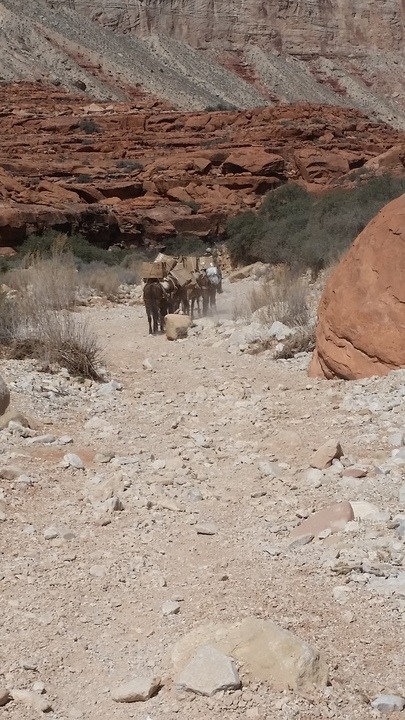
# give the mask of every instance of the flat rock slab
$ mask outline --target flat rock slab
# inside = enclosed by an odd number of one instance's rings
[[[123,703],[144,702],[153,696],[159,689],[161,685],[161,681],[160,677],[152,676],[139,676],[111,690],[111,697],[116,702]]]
[[[325,687],[328,677],[328,671],[325,660],[317,650],[290,632],[283,629],[273,622],[252,617],[248,617],[236,624],[212,624],[200,626],[177,642],[173,649],[171,658],[176,672],[180,672],[195,655],[198,648],[203,645],[209,645],[243,663],[245,671],[255,680],[269,683],[274,690],[279,691],[291,689],[299,691],[310,691],[315,687]]]
[[[322,470],[331,465],[333,459],[342,457],[343,453],[340,443],[336,440],[332,439],[322,445],[313,455],[310,463],[310,467]]]
[[[227,690],[238,689],[241,683],[237,669],[232,659],[212,646],[207,645],[199,648],[194,656],[177,678],[176,685],[179,690],[190,691],[200,695],[211,696],[220,691]]]
[[[353,510],[355,519],[364,519],[379,512],[379,508],[375,505],[367,501],[356,501],[351,503]]]
[[[348,522],[355,518],[352,506],[348,501],[335,503],[315,513],[305,520],[290,533],[290,537],[293,539],[308,535],[318,536],[323,530],[330,530],[331,534],[343,530]]]

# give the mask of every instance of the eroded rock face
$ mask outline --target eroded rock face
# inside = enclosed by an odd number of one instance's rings
[[[319,306],[316,347],[308,373],[313,377],[354,379],[376,375],[384,375],[392,370],[405,367],[405,194],[382,209],[358,237],[327,283]]]
[[[191,233],[203,237],[220,235],[229,217],[241,211],[258,209],[266,192],[289,180],[322,188],[350,176],[350,170],[376,159],[375,172],[387,165],[403,172],[404,134],[386,126],[370,122],[357,110],[324,106],[292,105],[262,107],[247,111],[186,113],[172,110],[143,96],[132,102],[89,104],[89,100],[38,84],[22,84],[0,86],[0,103],[3,109],[0,119],[0,156],[5,158],[0,169],[0,245],[12,252],[31,233],[53,228],[63,232],[83,232],[89,239],[109,245],[118,242],[152,245],[180,233]],[[13,147],[12,158],[9,153],[10,141]]]

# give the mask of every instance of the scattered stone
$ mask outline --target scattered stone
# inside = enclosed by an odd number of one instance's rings
[[[176,684],[177,688],[182,691],[190,691],[200,695],[208,696],[212,696],[216,693],[221,691],[238,689],[241,685],[239,675],[234,662],[223,653],[212,646],[207,645],[198,649],[195,655],[180,674],[177,679]]]
[[[198,523],[196,526],[196,530],[197,534],[204,535],[209,535],[211,536],[216,534],[218,530],[217,529],[216,525],[214,523],[210,523],[206,522],[208,523]]]
[[[331,533],[335,533],[344,529],[346,525],[350,520],[354,520],[354,514],[352,506],[348,501],[343,502],[337,502],[315,513],[305,520],[290,533],[291,539],[300,538],[309,534],[317,537],[322,530],[330,529]]]
[[[145,358],[143,362],[142,363],[142,367],[144,370],[151,371],[153,370],[153,365],[149,359],[150,358]]]
[[[161,680],[159,677],[149,676],[141,676],[122,684],[111,691],[111,696],[114,701],[122,703],[144,702],[151,698],[158,691],[161,686]]]
[[[402,432],[397,432],[389,436],[388,440],[391,446],[396,447],[400,447],[405,445],[405,434]]]
[[[188,331],[191,326],[191,320],[188,315],[172,314],[168,314],[165,318],[165,333],[168,340],[175,340],[182,339],[187,337]]]
[[[37,693],[40,694],[44,694],[46,691],[45,684],[41,681],[37,681],[33,683],[32,690]]]
[[[322,470],[328,467],[332,464],[333,459],[342,457],[343,453],[340,443],[338,441],[331,439],[322,445],[314,454],[311,459],[310,466],[317,469]]]
[[[0,430],[2,430],[9,426],[10,423],[17,423],[21,426],[25,428],[30,428],[30,422],[21,412],[9,409],[0,417]]]
[[[239,623],[230,625],[224,624],[211,624],[196,628],[177,642],[172,651],[172,661],[177,671],[182,670],[193,657],[198,647],[205,645],[209,645],[242,662],[246,671],[257,681],[268,682],[275,691],[289,690],[302,691],[311,691],[315,687],[325,687],[328,679],[328,670],[323,656],[313,647],[290,632],[281,628],[271,621],[248,616]]]
[[[69,454],[64,455],[63,460],[64,466],[67,467],[72,467],[76,469],[84,469],[84,464],[80,457],[76,454],[72,453],[67,453]]]
[[[179,602],[175,601],[166,601],[162,606],[162,614],[165,616],[173,615],[179,613],[181,606]]]
[[[50,527],[44,530],[44,539],[47,540],[51,540],[56,538],[59,537],[59,533],[57,529],[53,527]]]
[[[0,686],[0,707],[2,707],[8,703],[11,699],[10,693],[8,689],[2,688]]]
[[[374,699],[371,703],[372,707],[380,712],[385,713],[399,712],[403,710],[405,706],[405,700],[402,696],[386,694],[381,694]]]
[[[46,713],[52,710],[51,705],[47,699],[42,696],[32,691],[15,689],[12,689],[10,692],[11,697],[17,702],[20,702],[26,706],[26,707],[31,708],[37,712]]]
[[[283,341],[295,333],[291,328],[279,321],[274,321],[269,329],[269,333],[270,337],[274,337],[278,341]]]
[[[8,387],[2,376],[0,376],[0,416],[4,415],[4,414],[9,406],[10,402],[10,392]]]
[[[362,520],[374,514],[379,512],[379,508],[375,505],[369,502],[365,501],[356,501],[350,503],[353,509],[354,519],[358,520],[358,519]]]
[[[367,471],[360,468],[350,467],[343,470],[343,477],[355,478],[359,479],[363,478],[367,476]]]

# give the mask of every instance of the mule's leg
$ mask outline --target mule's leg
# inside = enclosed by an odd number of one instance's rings
[[[153,311],[153,334],[154,334],[158,333],[159,329],[159,309],[157,306]]]
[[[152,334],[152,317],[149,309],[147,310],[147,314],[149,329],[149,334]]]
[[[206,289],[205,288],[202,292],[203,308],[203,316],[207,315],[209,306],[209,295]]]

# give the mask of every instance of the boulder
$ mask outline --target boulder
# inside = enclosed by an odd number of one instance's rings
[[[248,172],[254,175],[259,175],[263,176],[272,175],[283,172],[285,167],[285,161],[280,155],[266,152],[262,147],[258,146],[257,147],[241,148],[234,151],[228,156],[222,166],[225,173],[233,173]]]
[[[311,459],[310,466],[317,469],[322,470],[331,465],[333,459],[342,457],[343,453],[340,443],[336,440],[329,440],[316,450]]]
[[[3,378],[0,375],[0,416],[5,413],[10,403],[10,392],[8,387]]]
[[[165,319],[165,330],[166,336],[168,340],[176,340],[181,339],[187,337],[188,330],[191,325],[191,320],[189,316],[177,314],[168,314]]]
[[[290,537],[293,540],[307,536],[317,536],[325,530],[330,530],[331,534],[338,532],[344,529],[347,523],[355,518],[352,506],[348,501],[337,502],[313,514],[299,525],[291,532]]]
[[[178,641],[172,650],[172,661],[176,671],[182,670],[195,655],[197,648],[203,645],[209,645],[243,663],[245,671],[256,681],[268,682],[275,691],[287,690],[308,691],[316,687],[325,687],[328,677],[328,671],[324,658],[316,649],[290,632],[281,628],[271,621],[248,616],[238,624],[211,624],[198,627]]]
[[[323,183],[329,179],[346,174],[350,168],[348,160],[341,152],[328,151],[307,147],[296,151],[294,154],[294,159],[298,170],[303,179],[309,183]]]
[[[405,194],[384,207],[362,232],[334,271],[326,285],[319,305],[316,338],[316,346],[309,369],[311,377],[354,379],[376,375],[384,375],[395,369],[405,367]]]

